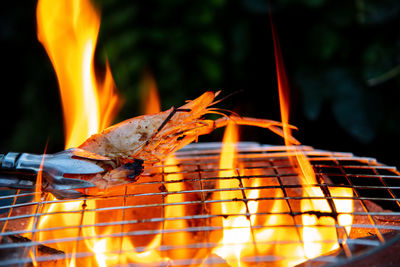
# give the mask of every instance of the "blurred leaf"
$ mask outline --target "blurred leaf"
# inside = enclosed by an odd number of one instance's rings
[[[313,74],[301,72],[295,76],[302,89],[304,98],[304,106],[307,117],[314,120],[319,116],[323,104],[331,104],[333,113],[335,118],[342,127],[352,135],[363,142],[370,142],[375,135],[377,130],[377,122],[380,118],[380,113],[373,117],[369,116],[368,109],[372,109],[367,104],[367,94],[363,91],[363,87],[346,70],[339,68],[335,68],[322,73],[321,76],[309,76]],[[379,113],[379,108],[375,111]],[[374,108],[379,107],[375,104]]]
[[[204,5],[199,6],[195,7],[195,6],[188,12],[184,14],[185,16],[185,21],[190,24],[193,25],[205,25],[209,24],[213,21],[215,17],[214,15],[215,15],[213,11],[208,9],[206,5],[206,3],[204,3]]]
[[[325,0],[303,0],[302,2],[310,7],[317,7],[322,6],[325,2]]]
[[[285,0],[281,2],[283,2],[287,5],[293,4],[293,3],[297,4],[301,4],[308,7],[315,8],[322,6],[326,1],[327,0]]]
[[[357,10],[356,6],[353,1],[331,1],[326,5],[324,10],[320,11],[324,17],[324,20],[328,22],[332,25],[342,27],[354,27],[355,23],[357,20]]]
[[[256,13],[268,13],[268,10],[269,6],[267,1],[265,0],[243,0],[243,4],[245,8],[246,8],[250,11]]]
[[[119,29],[125,27],[130,21],[133,17],[137,16],[138,10],[137,6],[132,4],[128,4],[130,5],[125,5],[117,6],[119,7],[113,11],[115,12],[109,13],[112,15],[102,16],[101,26],[103,31],[109,32],[113,30],[114,29]]]
[[[203,73],[207,79],[211,82],[216,82],[221,78],[221,74],[220,67],[217,62],[214,61],[207,58],[200,58],[199,61],[199,63],[204,72]]]
[[[309,45],[314,48],[313,51],[317,57],[323,60],[328,60],[332,58],[339,50],[341,41],[341,36],[330,28],[325,25],[317,25],[310,33],[310,37],[311,37]]]
[[[126,57],[126,53],[130,53],[135,52],[131,50],[135,45],[137,42],[139,38],[138,34],[135,32],[128,31],[120,34],[116,36],[111,40],[107,42],[107,46],[106,47],[107,53],[110,58],[122,58]]]
[[[221,39],[220,36],[214,33],[210,33],[200,37],[201,43],[207,50],[213,54],[218,55],[222,53],[223,51],[223,44]]]
[[[367,0],[363,0],[364,6],[364,19],[365,23],[370,24],[384,23],[389,20],[396,18],[400,13],[400,4],[398,0],[383,0],[377,1]]]
[[[364,51],[363,56],[363,75],[366,80],[375,79],[383,75],[388,72],[396,66],[396,59],[395,54],[391,46],[382,42],[375,42],[368,45]]]
[[[212,0],[210,1],[214,6],[219,7],[221,7],[225,5],[226,4],[226,0]]]
[[[331,91],[329,87],[325,85],[327,81],[320,76],[316,75],[309,71],[300,71],[296,73],[296,80],[302,89],[303,94],[304,108],[305,115],[311,120],[316,120],[319,116],[323,105],[329,98],[331,94]]]
[[[376,130],[373,126],[370,119],[367,114],[367,109],[365,95],[362,90],[362,86],[354,80],[351,75],[343,70],[332,70],[327,74],[330,81],[333,82],[332,87],[334,95],[333,96],[333,112],[337,121],[338,121],[340,125],[361,141],[368,142],[372,140],[376,133]]]

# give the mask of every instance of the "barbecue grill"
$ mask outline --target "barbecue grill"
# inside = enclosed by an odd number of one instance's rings
[[[185,266],[192,265],[215,266],[229,266],[227,262],[214,252],[224,230],[220,220],[228,218],[242,218],[249,221],[249,239],[243,245],[253,252],[248,255],[241,255],[241,261],[248,264],[275,265],[296,260],[296,255],[275,253],[273,251],[305,247],[301,229],[305,227],[299,218],[306,213],[298,209],[299,202],[305,198],[295,194],[303,186],[296,183],[298,174],[294,170],[289,158],[294,152],[294,147],[262,145],[250,142],[240,142],[237,146],[236,164],[232,176],[220,177],[219,161],[221,148],[221,143],[199,143],[189,145],[175,153],[175,160],[163,162],[147,170],[137,182],[107,195],[77,200],[55,200],[50,194],[16,191],[0,198],[4,201],[9,201],[8,205],[1,207],[3,214],[0,220],[1,231],[0,266],[21,265],[34,262],[40,264],[55,264],[73,261],[79,263],[100,261],[99,257],[115,257],[114,265],[124,265],[128,256],[131,266],[141,266],[145,263],[155,266]],[[306,146],[296,147],[304,152],[310,161],[316,174],[318,183],[312,186],[319,187],[324,194],[322,198],[331,204],[331,212],[307,212],[314,216],[335,218],[335,223],[331,225],[318,225],[314,227],[329,228],[336,232],[337,240],[325,240],[321,242],[339,242],[338,247],[329,253],[300,263],[304,266],[344,265],[356,262],[399,263],[398,249],[400,224],[399,199],[400,175],[396,168],[378,163],[375,159],[355,156],[350,153],[342,153],[319,150]],[[354,207],[353,211],[347,213],[354,217],[351,230],[348,234],[337,221],[338,215],[332,205],[332,200],[351,199]],[[214,206],[230,202],[241,203],[245,208],[244,213],[226,214],[213,214]],[[270,231],[270,235],[283,229],[288,229],[297,236],[288,236],[284,239],[260,239],[256,234],[265,230]],[[216,192],[240,191],[242,198],[218,199]],[[219,188],[218,181],[222,179],[238,180],[239,188]],[[332,196],[330,192],[336,188],[352,189],[353,197]],[[88,242],[113,239],[113,247],[89,247]],[[62,214],[67,216],[73,221],[66,225],[56,222]],[[266,223],[279,216],[285,217],[284,223]],[[72,210],[51,208],[66,203]],[[272,206],[279,201],[284,208],[277,211]],[[256,179],[263,182],[253,187],[249,182]],[[259,208],[254,212],[250,206],[258,202]],[[132,246],[124,246],[128,239]],[[259,194],[254,197],[255,189]]]

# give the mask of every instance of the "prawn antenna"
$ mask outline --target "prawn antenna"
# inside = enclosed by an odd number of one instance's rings
[[[157,130],[154,135],[154,136],[161,131],[168,122],[169,121],[170,121],[172,117],[173,117],[176,112],[191,112],[191,110],[189,109],[182,109],[174,107],[173,108],[171,112],[167,117],[162,123]]]
[[[171,112],[167,117],[162,123],[156,131],[152,136],[152,137],[147,140],[145,146],[147,146],[154,138],[164,127],[171,119],[177,111],[178,112],[191,112],[191,110],[189,109],[182,109],[180,108],[172,107],[172,111]]]
[[[215,114],[221,115],[225,117],[229,117],[228,115],[223,112],[229,113],[229,115],[233,115],[237,117],[241,117],[240,115],[233,111],[227,110],[228,109],[212,108],[208,108],[206,113]]]
[[[235,91],[227,95],[220,99],[215,101],[208,106],[210,106],[214,105],[222,101],[226,100],[226,99],[235,95],[243,92],[245,90],[239,90]]]

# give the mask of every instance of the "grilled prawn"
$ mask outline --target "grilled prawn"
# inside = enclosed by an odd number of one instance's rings
[[[229,117],[225,116],[216,120],[203,119],[203,115],[214,113],[222,114],[218,109],[211,107],[221,100],[214,101],[219,92],[208,92],[178,108],[173,107],[165,111],[155,114],[141,116],[129,119],[108,128],[97,134],[93,135],[84,142],[79,148],[101,155],[110,159],[108,162],[109,171],[104,174],[88,178],[92,182],[100,189],[106,189],[113,186],[122,185],[134,181],[143,170],[143,163],[150,164],[158,162],[162,160],[175,151],[197,139],[198,136],[209,133],[216,128],[225,126],[229,120],[233,120],[236,124],[256,126],[267,128],[276,133],[282,136],[282,131],[279,127],[281,123],[268,120],[239,117],[240,116]]]
[[[134,159],[140,159],[149,162],[158,162],[172,152],[193,141],[199,134],[203,134],[212,130],[213,121],[200,119],[203,115],[210,112],[210,107],[214,99],[217,94],[210,92],[206,92],[198,98],[192,101],[179,108],[173,107],[166,111],[155,114],[145,115],[129,119],[103,130],[101,133],[93,135],[82,144],[80,148],[108,157],[119,163],[124,163],[132,161]]]

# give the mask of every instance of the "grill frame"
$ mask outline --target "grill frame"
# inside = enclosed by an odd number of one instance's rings
[[[337,257],[332,258],[322,257],[327,266],[341,265],[345,263],[353,262],[369,255],[373,255],[382,250],[398,242],[400,237],[396,236],[386,240],[381,231],[388,230],[400,231],[400,226],[390,225],[391,226],[380,225],[374,220],[374,216],[400,216],[400,212],[370,212],[364,201],[394,201],[398,207],[400,199],[396,198],[396,191],[400,190],[400,186],[387,185],[387,180],[394,179],[400,179],[399,172],[394,168],[378,163],[374,158],[357,157],[350,153],[342,153],[317,150],[307,146],[300,146],[301,149],[313,163],[314,169],[320,174],[319,168],[332,168],[337,167],[342,173],[342,178],[347,179],[356,196],[354,199],[361,202],[365,212],[354,212],[353,215],[369,216],[372,224],[368,226],[375,230],[378,240],[370,240],[350,239],[353,245],[363,245],[370,246],[369,252],[361,255],[349,257],[344,260]],[[0,219],[1,232],[0,237],[12,235],[35,234],[41,231],[37,229],[22,231],[6,231],[7,224],[13,220],[33,217],[36,221],[42,216],[49,214],[38,211],[45,205],[53,203],[71,202],[64,200],[33,202],[26,202],[18,203],[18,199],[35,195],[35,193],[27,193],[18,191],[12,195],[0,197],[0,199],[12,199],[11,205],[0,208],[9,210],[7,216]],[[240,142],[237,147],[241,155],[250,155],[253,163],[258,156],[261,160],[283,158],[293,155],[295,147],[289,147],[262,145],[251,142]],[[215,163],[219,161],[219,151],[221,147],[220,143],[203,143],[190,145],[175,153],[182,167],[186,158],[192,161],[207,160]],[[216,192],[222,189],[207,189],[202,187],[204,183],[204,174],[209,170],[198,168],[191,173],[199,172],[199,180],[191,179],[191,181],[199,182],[201,188],[179,192],[156,192],[163,198],[170,195],[200,193],[202,197],[201,202],[179,203],[176,205],[217,203],[225,200],[207,200],[203,194]],[[386,189],[391,198],[383,198],[365,197],[357,191],[364,190],[381,190]],[[382,183],[383,187],[376,185],[356,185],[352,183],[352,176],[356,179],[377,179]],[[13,215],[14,209],[35,205],[37,208],[35,214]],[[85,207],[75,213],[82,213],[82,221],[85,212],[104,212],[122,208],[120,207],[108,207],[101,209],[90,210]],[[355,174],[347,173],[346,170],[354,167],[367,170],[373,169],[375,176],[368,174]],[[95,223],[96,228],[107,225],[127,225],[135,221],[118,221],[109,223]],[[0,265],[21,264],[25,261],[19,259],[8,259],[4,261],[0,260]],[[184,219],[206,220],[211,216],[202,215],[194,215],[184,218],[173,218],[173,220]],[[20,247],[22,243],[12,243],[10,244],[0,244],[0,250]],[[321,188],[334,187],[344,187],[343,185],[327,184],[322,179],[316,186]],[[300,184],[292,186],[280,183],[279,187],[269,186],[269,188],[279,188],[284,192],[289,188],[299,188]],[[196,228],[183,230],[185,231],[209,231],[218,229],[212,226],[201,229]],[[33,242],[25,242],[28,246],[51,245],[52,242]],[[162,221],[164,225],[169,219],[161,218],[154,218],[151,222]],[[357,166],[341,164],[346,161],[361,163]],[[161,184],[165,187],[171,181],[165,181],[164,176],[169,174],[162,173],[163,180]],[[76,257],[85,257],[94,253],[77,253]],[[322,173],[329,177],[337,175],[340,179],[340,173]],[[241,187],[241,191],[256,189],[261,187]],[[168,234],[164,228],[157,232],[146,232],[149,234],[157,233]],[[333,160],[337,165],[316,164],[316,162],[326,163]],[[150,193],[142,193],[141,197],[154,196],[155,192]],[[79,225],[79,231],[84,228],[94,225]],[[121,209],[126,210],[139,207],[125,206]],[[164,169],[169,166],[161,163],[158,168]],[[115,233],[108,236],[120,237],[122,233]],[[289,214],[294,217],[303,214],[293,212]],[[252,200],[247,198],[238,201],[245,201],[248,212],[247,202]],[[274,177],[283,177],[278,170]],[[98,238],[107,237],[107,235],[99,235],[91,238]],[[150,170],[150,173],[143,176],[151,179],[152,175]],[[239,214],[249,217],[255,213]],[[280,168],[292,168],[288,165],[281,165]],[[208,247],[213,245],[202,242],[203,246]],[[188,182],[185,180],[171,182],[176,183]],[[159,181],[151,182],[146,184],[159,184]],[[209,172],[217,172],[221,169],[213,169]],[[102,199],[104,198],[87,198],[87,200]],[[187,171],[182,170],[179,172],[188,175]],[[288,173],[287,178],[297,174]],[[51,240],[57,242],[67,241],[69,240]],[[208,180],[217,179],[222,179],[217,177],[212,177]],[[51,260],[59,256],[51,255]],[[380,174],[379,171],[393,174]],[[137,252],[145,249],[136,248]],[[255,261],[263,260],[261,256]],[[27,264],[31,259],[25,258]],[[59,258],[64,258],[69,255],[63,255]],[[247,179],[241,175],[239,179]],[[130,197],[126,193],[123,198]],[[295,227],[303,227],[303,225],[295,225]],[[281,198],[284,202],[288,197]],[[277,198],[264,199],[259,200],[269,200]],[[152,205],[145,205],[142,207],[149,207]],[[143,230],[140,234],[147,234]],[[73,237],[71,241],[78,240]],[[167,249],[160,246],[161,250]],[[288,200],[294,200],[291,196]],[[276,167],[271,165],[272,170]],[[216,258],[217,264],[220,259]],[[236,177],[225,177],[231,179]],[[212,217],[221,215],[211,215]],[[52,231],[61,229],[51,229]]]

